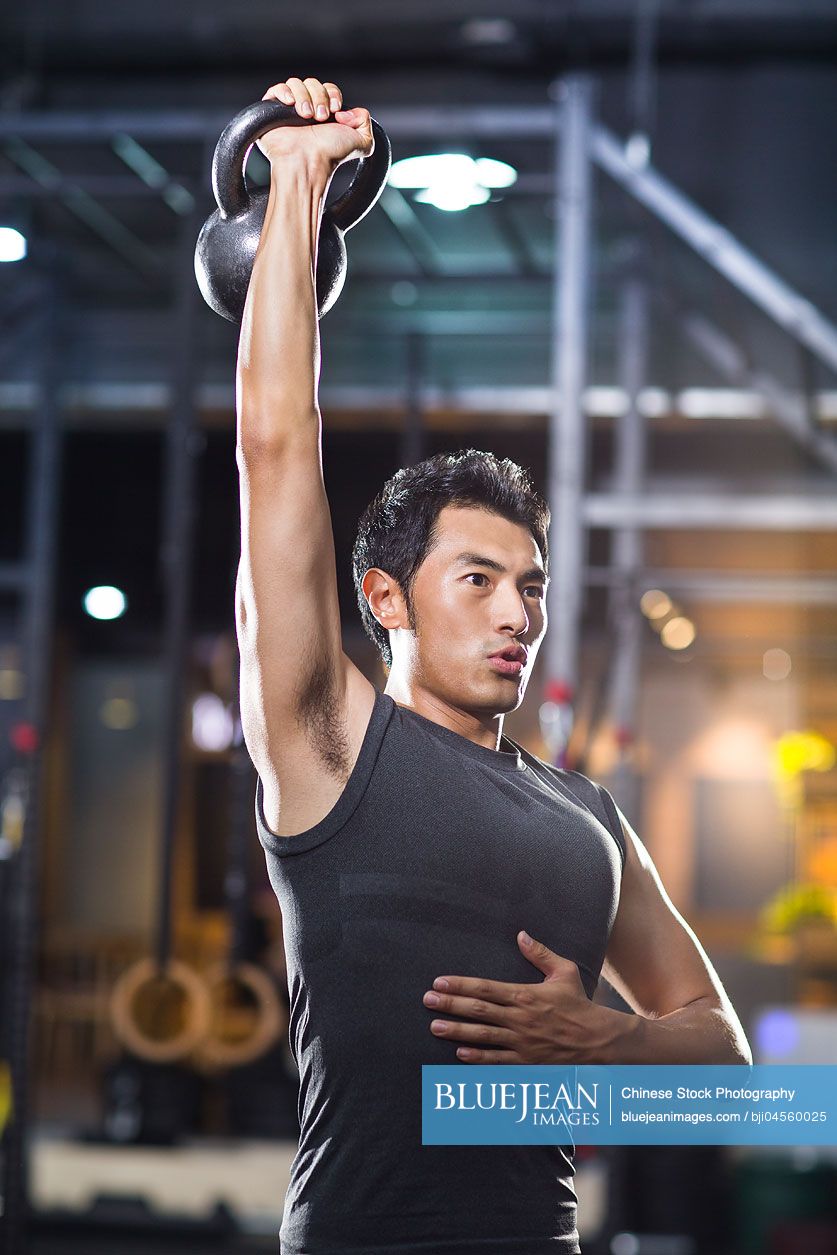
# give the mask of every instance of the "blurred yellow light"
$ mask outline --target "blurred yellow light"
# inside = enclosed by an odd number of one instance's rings
[[[826,771],[831,769],[835,762],[835,747],[821,733],[798,731],[784,734],[776,743],[774,749],[776,768],[782,776],[794,776],[805,770]]]
[[[0,670],[0,700],[7,700],[12,701],[20,699],[23,695],[24,687],[24,677],[22,671],[10,668]]]
[[[662,591],[658,589],[650,589],[643,594],[640,600],[640,608],[643,615],[650,619],[662,618],[672,610],[672,604],[670,598]]]
[[[663,627],[660,634],[662,643],[669,649],[678,650],[687,648],[694,640],[696,635],[696,630],[692,621],[683,616],[678,616],[669,620]]]
[[[131,698],[119,697],[110,697],[102,705],[100,709],[100,717],[105,726],[115,730],[126,730],[135,726],[138,721],[138,712],[136,704]]]

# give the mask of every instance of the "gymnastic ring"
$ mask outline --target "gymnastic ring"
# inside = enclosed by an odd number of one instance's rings
[[[119,977],[112,991],[110,1009],[113,1031],[120,1043],[139,1058],[158,1063],[175,1062],[191,1054],[207,1034],[211,1020],[211,1002],[206,983],[190,966],[174,958],[167,959],[162,969],[152,958],[146,958],[134,964]],[[182,1027],[165,1037],[155,1037],[141,1027],[136,1014],[138,996],[156,983],[178,986],[186,996]]]
[[[199,1047],[197,1060],[212,1067],[236,1067],[255,1061],[269,1050],[288,1027],[287,1013],[278,996],[274,983],[264,970],[250,963],[242,962],[231,963],[223,962],[210,967],[204,974],[210,1005],[210,1027]],[[218,1030],[217,1004],[212,996],[225,985],[237,985],[253,997],[255,1004],[255,1023],[251,1032],[239,1039],[225,1038]]]

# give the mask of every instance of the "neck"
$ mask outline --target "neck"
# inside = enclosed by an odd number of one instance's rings
[[[405,707],[467,738],[475,743],[497,751],[503,731],[504,713],[488,715],[468,710],[452,703],[412,681],[391,671],[384,690],[400,706]]]

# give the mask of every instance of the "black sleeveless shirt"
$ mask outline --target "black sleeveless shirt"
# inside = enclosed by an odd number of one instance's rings
[[[542,982],[543,973],[523,957],[515,937],[520,928],[577,964],[588,998],[596,988],[618,901],[625,850],[621,825],[609,792],[577,772],[549,766],[504,735],[499,751],[481,746],[378,693],[357,761],[340,798],[324,819],[301,835],[277,837],[265,823],[261,780],[256,785],[256,824],[283,919],[290,1002],[290,1045],[299,1070],[300,1143],[292,1166],[280,1235],[282,1255],[465,1255],[466,1251],[524,1255],[578,1252],[571,1146],[421,1146],[421,1064],[470,1065],[456,1058],[456,1042],[435,1037],[428,1026],[436,1015],[421,1000],[437,976],[447,973],[515,982]]]

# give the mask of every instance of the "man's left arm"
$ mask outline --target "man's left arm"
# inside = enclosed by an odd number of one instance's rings
[[[607,947],[601,974],[636,1014],[601,1008],[609,1014],[599,1062],[618,1064],[752,1064],[751,1051],[742,1026],[720,980],[698,938],[670,900],[649,853],[621,811],[617,809],[625,838],[626,854],[619,905]]]

